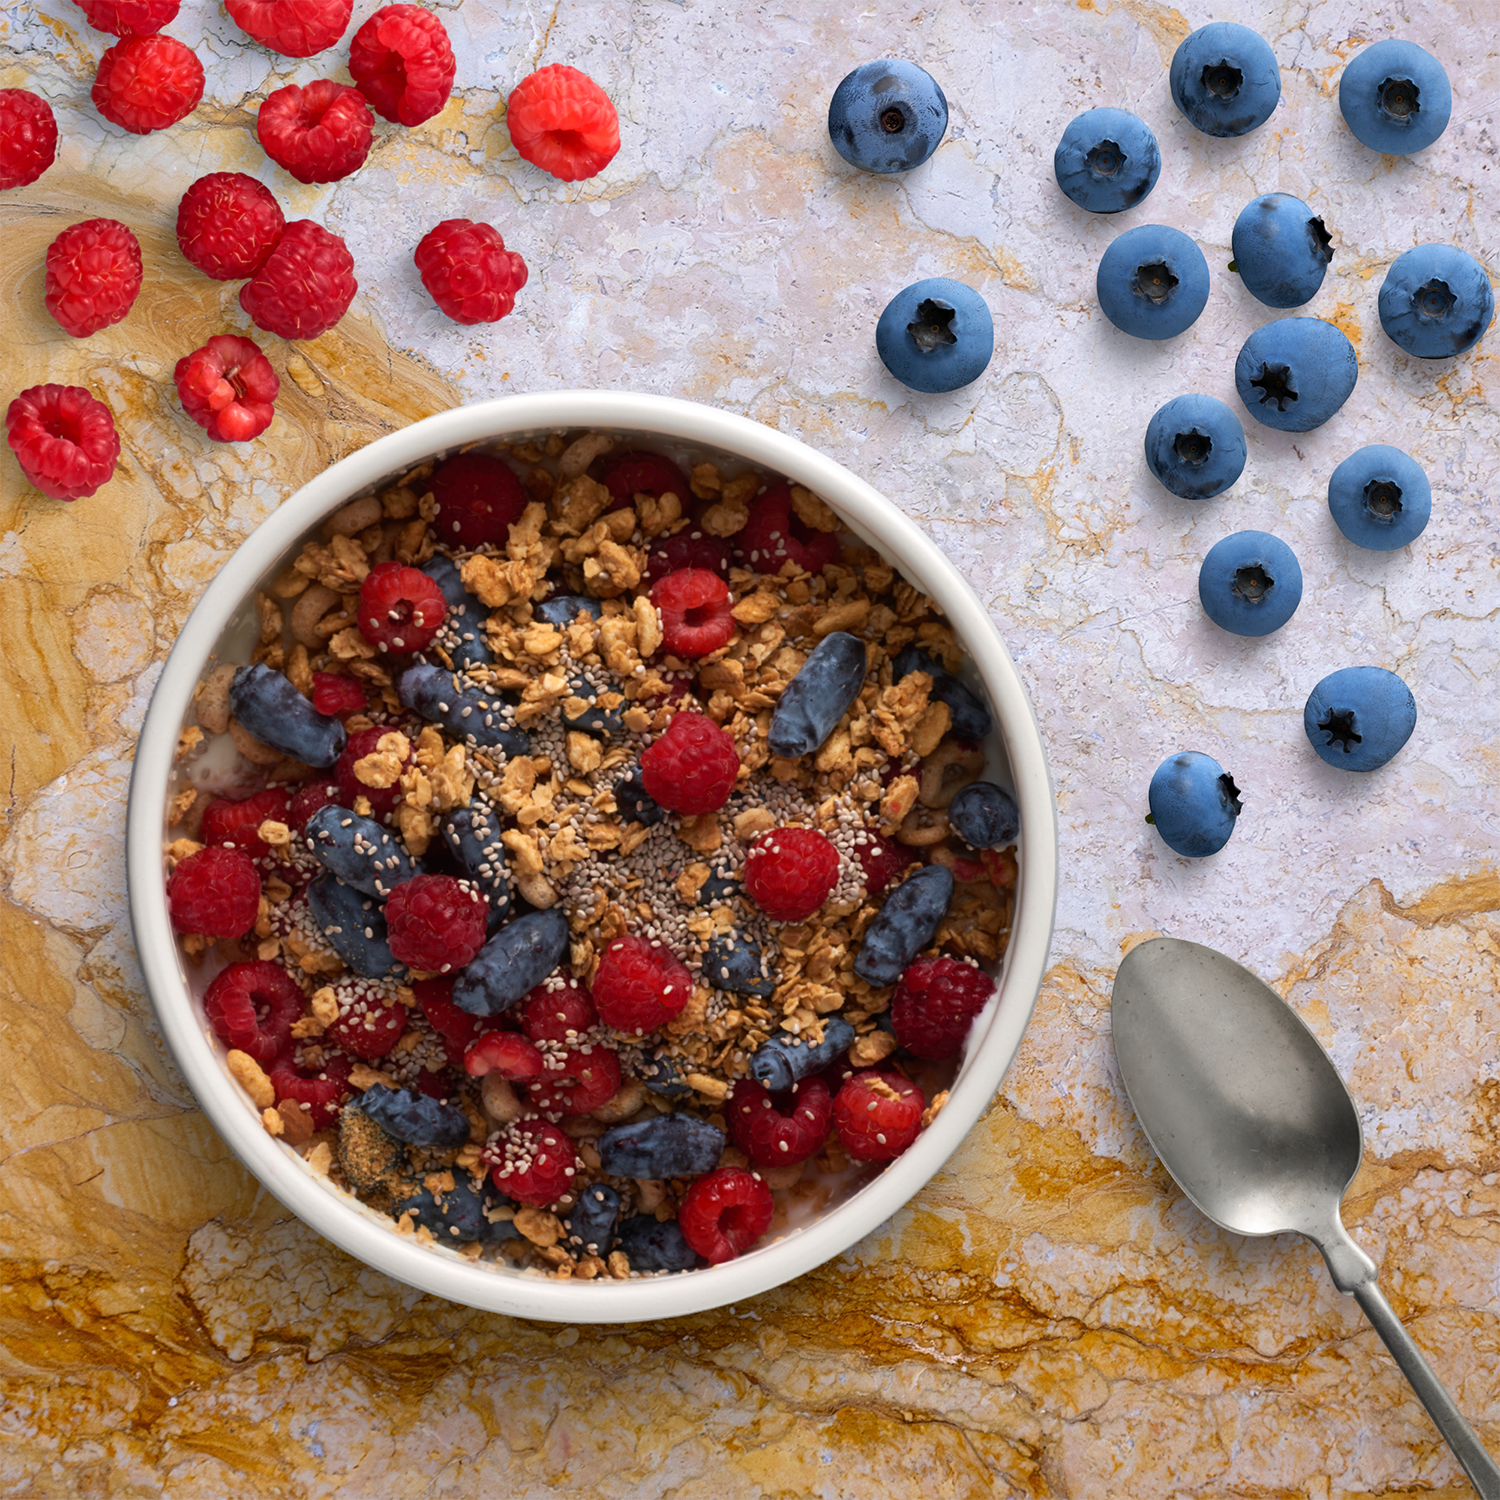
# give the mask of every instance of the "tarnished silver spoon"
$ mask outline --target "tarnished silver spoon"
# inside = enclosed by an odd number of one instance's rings
[[[1126,1091],[1151,1145],[1187,1197],[1210,1219],[1232,1232],[1253,1237],[1295,1231],[1316,1243],[1339,1290],[1356,1298],[1483,1500],[1500,1500],[1500,1471],[1380,1291],[1374,1264],[1350,1237],[1340,1218],[1340,1202],[1362,1159],[1362,1136],[1355,1104],[1321,1044],[1290,1007],[1256,976],[1218,951],[1186,941],[1161,937],[1134,947],[1119,967],[1111,998],[1114,1047]]]

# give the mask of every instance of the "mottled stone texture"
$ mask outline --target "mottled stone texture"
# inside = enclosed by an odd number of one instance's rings
[[[29,1497],[810,1496],[1282,1497],[1461,1495],[1463,1479],[1374,1338],[1303,1243],[1218,1234],[1169,1187],[1123,1101],[1107,1036],[1110,977],[1130,941],[1161,930],[1220,945],[1278,985],[1329,1046],[1362,1107],[1369,1154],[1346,1211],[1394,1303],[1492,1445],[1500,1443],[1500,1167],[1497,651],[1497,415],[1488,387],[1495,338],[1458,360],[1412,361],[1381,334],[1375,300],[1386,263],[1416,242],[1448,240],[1484,258],[1500,241],[1492,186],[1498,26],[1487,0],[1167,7],[1147,0],[778,6],[722,0],[434,0],[459,53],[459,90],[443,115],[412,133],[385,126],[366,169],[331,189],[301,188],[263,159],[252,110],[272,87],[343,71],[345,48],[296,65],[246,44],[217,3],[188,0],[172,29],[205,58],[209,96],[189,122],[146,139],[104,125],[87,101],[102,38],[66,0],[0,6],[0,86],[35,86],[56,105],[65,144],[49,176],[0,200],[4,388],[78,381],[111,402],[126,446],[117,481],[75,506],[40,500],[0,457],[0,721],[7,739],[0,947],[7,975],[0,1088],[5,1341],[0,1490]],[[926,1192],[840,1262],[735,1310],[608,1334],[480,1316],[387,1282],[286,1219],[224,1151],[160,1047],[125,924],[122,837],[130,752],[159,663],[205,582],[254,523],[332,458],[430,411],[498,392],[567,386],[630,388],[694,397],[744,412],[823,447],[906,506],[965,569],[1021,664],[1047,741],[1059,794],[1064,882],[1053,970],[1019,1057],[987,1118]],[[1360,385],[1339,418],[1304,437],[1251,428],[1246,476],[1215,502],[1176,501],[1144,469],[1140,436],[1157,404],[1190,389],[1229,400],[1238,344],[1270,317],[1225,270],[1234,215],[1254,194],[1292,191],[1326,216],[1338,254],[1311,312],[1337,321],[1359,350]],[[284,383],[276,424],[252,446],[215,447],[180,413],[168,381],[174,361],[213,333],[244,328],[234,289],[193,273],[173,247],[174,203],[196,174],[225,167],[259,174],[288,207],[347,235],[363,289],[339,330],[301,348],[265,340]],[[893,51],[924,63],[948,92],[953,128],[932,162],[905,178],[862,177],[835,157],[822,125],[832,87],[855,63]],[[995,311],[996,357],[981,382],[944,398],[911,398],[874,357],[874,319],[901,285],[932,274],[967,279]],[[589,70],[619,102],[624,149],[600,179],[566,188],[519,162],[504,131],[503,92],[534,65],[560,60]],[[1453,125],[1417,160],[1373,156],[1344,130],[1335,101],[1340,67],[1364,43],[1394,34],[1428,45],[1453,75]],[[1284,102],[1265,128],[1240,141],[1198,136],[1171,107],[1165,65],[1189,28],[1228,14],[1263,31],[1283,64]],[[1097,312],[1093,268],[1122,226],[1173,223],[1204,246],[1214,287],[1199,325],[1162,346],[1122,336]],[[1358,779],[1325,768],[1301,738],[1301,703],[1318,676],[1358,661],[1399,669],[1419,701],[1417,734],[1389,770]],[[42,309],[42,250],[64,223],[103,212],[130,223],[146,250],[146,286],[128,322],[79,343]],[[1152,198],[1117,222],[1073,209],[1051,180],[1052,146],[1074,112],[1107,102],[1137,110],[1159,134],[1164,168]],[[532,267],[514,316],[492,330],[448,325],[424,297],[409,257],[422,230],[455,214],[490,218]],[[1292,624],[1262,641],[1226,637],[1200,615],[1195,567],[1215,539],[1246,526],[1273,530],[1298,549],[1308,590]],[[1365,554],[1340,538],[1322,500],[1333,464],[1369,441],[1404,445],[1432,476],[1433,524],[1405,552]],[[1245,790],[1245,817],[1224,854],[1197,864],[1170,856],[1142,820],[1150,769],[1184,747],[1215,754]]]

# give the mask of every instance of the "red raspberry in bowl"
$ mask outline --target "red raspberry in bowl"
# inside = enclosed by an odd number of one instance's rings
[[[693,523],[669,537],[655,539],[648,557],[647,578],[654,585],[673,572],[692,570],[704,570],[726,579],[731,565],[731,547],[728,539],[712,536]]]
[[[864,874],[868,895],[878,895],[913,861],[912,851],[894,840],[867,828],[862,835],[864,842],[856,844],[856,854]]]
[[[465,1072],[470,1076],[479,1077],[494,1072],[513,1082],[529,1082],[541,1078],[546,1070],[546,1061],[534,1042],[516,1032],[496,1029],[481,1034],[465,1050],[463,1060]]]
[[[258,836],[258,828],[266,820],[289,823],[291,798],[284,789],[268,788],[240,801],[217,797],[204,808],[199,837],[204,844],[232,847],[242,850],[254,860],[270,856],[270,848]]]
[[[836,847],[822,834],[814,829],[793,827],[773,829],[762,835],[747,853],[743,885],[751,898],[773,921],[800,922],[820,909],[838,882],[841,861]]]
[[[342,239],[308,219],[289,223],[265,265],[238,293],[243,309],[260,328],[288,339],[313,339],[333,328],[348,309],[359,286],[352,273],[354,262]]]
[[[451,1065],[462,1068],[466,1049],[484,1032],[485,1019],[461,1010],[452,1000],[454,981],[453,976],[439,976],[413,982],[412,987],[420,1009],[427,1022],[442,1039]]]
[[[267,1067],[268,1076],[279,1100],[291,1100],[306,1109],[314,1130],[327,1129],[338,1120],[342,1103],[349,1095],[350,1058],[335,1051],[326,1051],[318,1062],[305,1064],[299,1060],[299,1049],[293,1047]]]
[[[788,560],[807,573],[816,573],[839,559],[840,545],[837,532],[822,532],[809,527],[793,512],[790,486],[782,481],[751,502],[749,520],[734,539],[735,560],[762,574],[776,574]]]
[[[81,387],[50,384],[25,389],[9,405],[6,418],[8,440],[27,479],[50,498],[72,500],[92,495],[113,475],[120,453],[120,440],[109,408]]]
[[[558,1126],[539,1119],[525,1119],[508,1124],[488,1142],[481,1153],[481,1160],[490,1170],[493,1183],[499,1191],[524,1204],[540,1207],[550,1205],[570,1191],[579,1169],[579,1160],[572,1141]]]
[[[289,810],[288,824],[298,835],[305,835],[307,822],[313,814],[323,806],[338,805],[343,794],[337,781],[324,775],[304,784],[293,794]]]
[[[693,993],[693,980],[688,970],[664,944],[632,933],[612,940],[602,955],[591,986],[592,999],[603,1022],[617,1031],[644,1034],[657,1029],[680,1013]]]
[[[561,1071],[548,1070],[542,1077],[530,1081],[529,1094],[532,1107],[545,1114],[574,1115],[586,1114],[604,1104],[618,1092],[623,1077],[617,1054],[602,1045],[587,1045],[563,1052]]]
[[[422,874],[395,888],[384,907],[391,953],[400,962],[415,970],[447,973],[467,965],[484,944],[487,910],[485,899],[471,883],[450,876]]]
[[[841,1087],[833,1105],[834,1121],[844,1148],[852,1159],[864,1161],[893,1159],[907,1149],[922,1131],[921,1119],[925,1106],[921,1089],[900,1074],[871,1070],[855,1074]]]
[[[124,225],[112,219],[101,218],[80,222],[61,232],[51,243],[46,253],[45,306],[62,328],[74,337],[86,337],[121,320],[128,314],[142,284],[142,255],[136,236]]]
[[[386,1057],[392,1052],[407,1026],[407,1009],[378,985],[358,976],[346,974],[333,982],[332,987],[339,1014],[327,1027],[322,1040],[350,1055],[368,1061]]]
[[[357,617],[360,632],[382,652],[407,653],[424,649],[439,631],[446,613],[446,602],[437,584],[420,570],[392,560],[377,565],[369,571],[360,589]]]
[[[338,785],[341,804],[354,809],[355,800],[362,796],[370,802],[372,816],[378,820],[390,816],[400,798],[401,790],[398,780],[387,787],[374,786],[361,780],[354,769],[358,762],[377,751],[381,739],[393,732],[391,726],[376,725],[349,735],[345,747],[335,764],[334,775]],[[414,762],[409,744],[402,766],[403,771]]]
[[[832,1097],[827,1083],[819,1077],[804,1079],[785,1093],[772,1094],[751,1077],[738,1080],[723,1107],[730,1139],[758,1166],[792,1165],[806,1160],[823,1148],[832,1128]]]
[[[52,165],[56,154],[57,128],[54,114],[49,104],[37,94],[22,89],[0,89],[0,191],[25,186],[36,180]]]
[[[369,707],[367,692],[357,679],[328,672],[314,671],[312,702],[317,713],[334,716],[363,712]]]
[[[180,7],[180,0],[74,0],[93,27],[119,37],[130,35],[147,35],[157,32],[176,18]]]
[[[618,114],[605,92],[583,72],[566,65],[550,65],[529,75],[511,92],[506,105],[506,125],[520,157],[566,182],[590,178],[604,169],[620,149]]]
[[[732,737],[704,714],[681,710],[673,718],[665,731],[643,753],[640,760],[642,782],[648,795],[664,808],[686,815],[698,815],[715,811],[724,805],[733,790],[741,763]]]
[[[418,5],[396,4],[377,10],[358,30],[351,42],[349,65],[350,75],[373,109],[385,119],[411,128],[439,114],[449,99],[457,66],[446,30],[436,16]]]
[[[106,51],[100,61],[90,96],[101,116],[131,133],[145,134],[172,126],[193,111],[202,98],[205,70],[194,52],[175,38],[161,34],[127,36]]]
[[[304,87],[290,84],[270,94],[258,108],[257,135],[268,156],[304,185],[339,181],[359,168],[368,155],[373,139],[373,118],[360,90],[329,80],[317,80]]]
[[[301,58],[312,56],[337,42],[342,37],[351,17],[353,0],[225,0],[225,8],[238,26],[260,44],[285,56]]]
[[[651,598],[661,615],[664,648],[669,654],[690,660],[706,656],[728,644],[737,626],[732,614],[732,597],[727,584],[718,573],[697,567],[667,574],[652,586]]]
[[[958,1055],[975,1017],[994,993],[994,980],[977,966],[949,957],[917,958],[900,977],[891,1004],[891,1024],[898,1041],[916,1056],[930,1060],[942,1060]]]
[[[179,861],[167,883],[167,896],[173,927],[179,933],[200,935],[212,939],[237,939],[252,928],[258,916],[261,888],[260,878],[248,853],[220,846],[207,846]]]
[[[719,1264],[738,1257],[753,1246],[769,1227],[775,1210],[771,1190],[757,1175],[742,1168],[719,1168],[695,1179],[679,1207],[678,1224],[689,1247],[712,1264]]]
[[[428,481],[438,509],[433,525],[444,543],[473,549],[489,543],[505,546],[511,525],[523,512],[528,501],[519,479],[504,461],[491,454],[476,451],[451,458],[436,470]]]
[[[280,383],[270,363],[253,340],[233,335],[216,335],[205,346],[179,360],[173,376],[186,414],[216,442],[243,442],[255,438],[269,426],[275,415],[274,406]]]
[[[292,1025],[304,1014],[305,1000],[300,988],[280,964],[262,961],[249,961],[230,964],[212,981],[204,995],[204,1012],[216,1036],[227,1046],[244,1052],[263,1064],[273,1061],[290,1045]]]
[[[574,1042],[599,1021],[599,1015],[588,992],[577,978],[565,970],[560,970],[532,990],[527,996],[522,1014],[523,1029],[533,1041]]]
[[[286,225],[282,210],[270,190],[249,175],[237,172],[210,173],[194,182],[180,200],[176,224],[176,239],[185,258],[201,272],[219,281],[252,277],[263,267],[277,245]]]
[[[461,218],[442,221],[424,236],[413,255],[422,283],[442,311],[450,319],[462,325],[497,322],[513,310],[516,293],[527,283],[528,270],[520,254],[507,250],[499,232],[486,223]]]
[[[677,495],[685,514],[692,498],[689,482],[678,466],[662,454],[631,450],[615,456],[606,466],[601,481],[610,492],[612,499],[610,509],[617,509],[629,505],[636,494],[644,493],[659,499],[663,494],[670,493]]]

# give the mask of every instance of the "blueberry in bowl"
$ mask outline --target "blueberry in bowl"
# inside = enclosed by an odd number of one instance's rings
[[[1230,488],[1239,478],[1246,463],[1246,441],[1241,423],[1226,403],[1205,394],[1190,393],[1169,400],[1153,414],[1146,431],[1144,443],[1146,461],[1154,476],[1168,491],[1182,498],[1199,499],[1211,498]]]
[[[1241,636],[1260,637],[1282,627],[1292,616],[1301,600],[1303,581],[1300,566],[1291,548],[1279,539],[1262,531],[1246,530],[1222,539],[1209,550],[1200,568],[1199,597],[1206,615],[1222,629]]]
[[[1345,537],[1363,548],[1380,551],[1394,550],[1410,543],[1425,529],[1431,514],[1431,487],[1424,470],[1405,452],[1390,445],[1372,444],[1358,450],[1335,467],[1328,484],[1328,504],[1331,515]]]
[[[1248,27],[1232,22],[1213,22],[1191,33],[1177,48],[1168,73],[1172,97],[1179,110],[1199,130],[1214,137],[1239,137],[1262,125],[1274,111],[1280,99],[1280,75],[1275,55],[1265,39]]]
[[[971,286],[945,278],[930,278],[906,287],[887,304],[877,323],[875,348],[890,374],[911,389],[928,394],[949,392],[974,382],[985,371],[994,350],[993,318],[985,301]]]
[[[1235,362],[1236,392],[1252,416],[1263,425],[1281,431],[1304,432],[1318,427],[1335,415],[1353,392],[1358,376],[1358,360],[1350,341],[1337,326],[1315,317],[1287,318],[1267,324],[1247,337]]]
[[[1453,246],[1428,243],[1404,252],[1390,267],[1380,290],[1378,308],[1383,331],[1404,351],[1419,358],[1435,359],[1454,356],[1467,350],[1485,334],[1494,316],[1494,294],[1486,271],[1473,257]]]
[[[883,59],[860,65],[841,81],[830,100],[827,131],[836,150],[852,166],[878,175],[907,171],[927,161],[939,146],[948,125],[948,105],[941,87],[923,68],[902,59]]]
[[[1233,266],[1248,291],[1266,306],[1283,309],[1299,306],[1310,300],[1321,286],[1334,253],[1324,221],[1301,200],[1287,193],[1273,193],[1254,198],[1238,215],[1232,233]]]
[[[1202,752],[1190,751],[1166,757],[1153,774],[1148,790],[1149,820],[1171,850],[1186,857],[1201,858],[1217,853],[1230,839],[1242,809],[1242,794],[1232,778],[1214,758]]]
[[[1095,286],[1101,308],[1116,327],[1136,337],[1154,340],[1172,338],[1188,329],[1202,312],[1209,294],[1209,274],[1206,260],[1196,243],[1182,231],[1163,225],[1140,225],[1124,232],[1109,245],[1100,261]]]
[[[1359,52],[1344,69],[1339,86],[1339,106],[1346,124],[1364,146],[1387,155],[1411,154],[1433,144],[1446,129],[1452,110],[1451,84],[1441,63],[1423,48],[1406,40],[1391,39],[1375,43]]]
[[[1054,152],[1054,173],[1060,189],[1079,207],[1095,213],[1116,213],[1135,206],[1147,198],[1159,177],[1161,162],[1156,136],[1138,116],[1119,108],[1101,107],[1079,114],[1068,124]]]
[[[1415,727],[1417,712],[1413,694],[1399,675],[1384,668],[1366,665],[1339,669],[1320,680],[1309,695],[1304,710],[1304,730],[1314,750],[1322,760],[1336,769],[1368,773],[1388,763],[1408,741]]]

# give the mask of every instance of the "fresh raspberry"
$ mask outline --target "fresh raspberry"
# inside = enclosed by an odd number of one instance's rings
[[[548,1070],[544,1076],[529,1085],[530,1103],[543,1114],[576,1115],[587,1114],[607,1102],[621,1087],[622,1075],[619,1060],[614,1051],[600,1045],[586,1045],[581,1048],[566,1050],[561,1057],[562,1071]]]
[[[52,165],[56,155],[57,129],[54,113],[47,101],[30,91],[18,89],[0,89],[0,191],[25,186],[36,180]]]
[[[27,479],[44,494],[56,499],[72,500],[92,495],[113,476],[120,452],[120,440],[109,408],[81,387],[51,384],[27,388],[9,404],[6,417],[8,440]]]
[[[446,30],[436,16],[417,5],[397,4],[378,9],[357,31],[351,43],[349,69],[352,78],[373,109],[385,119],[411,128],[437,115],[447,103],[455,77],[456,63]]]
[[[413,1088],[424,1096],[444,1102],[453,1102],[458,1095],[460,1087],[456,1075],[450,1067],[433,1070],[426,1067],[419,1067],[412,1073],[410,1082],[403,1085]]]
[[[994,886],[1002,889],[1014,884],[1018,874],[1018,866],[1014,850],[1010,848],[1002,850],[979,850],[979,859],[987,877]]]
[[[543,1076],[547,1065],[542,1053],[531,1040],[514,1031],[492,1030],[479,1035],[464,1051],[464,1069],[469,1076],[483,1076],[495,1071],[512,1082],[530,1082]]]
[[[450,1064],[459,1068],[463,1067],[465,1050],[480,1036],[485,1026],[485,1019],[462,1010],[452,1002],[454,979],[451,975],[413,981],[412,987],[422,1015],[443,1041]]]
[[[342,36],[351,18],[353,0],[225,0],[225,8],[238,26],[260,44],[285,56],[300,58],[309,57],[336,43]]]
[[[338,1017],[327,1026],[324,1036],[326,1042],[357,1058],[371,1060],[382,1058],[391,1053],[407,1027],[408,1015],[406,1007],[375,983],[353,975],[343,975],[331,985],[339,1010]]]
[[[175,19],[180,7],[180,0],[74,0],[93,27],[119,37],[154,34]]]
[[[599,1021],[598,1013],[587,991],[579,980],[565,969],[561,969],[528,993],[522,1013],[523,1030],[533,1041],[574,1042]]]
[[[736,623],[731,613],[733,601],[728,585],[716,572],[694,567],[669,574],[655,583],[651,591],[651,598],[661,615],[664,648],[669,654],[690,659],[706,656],[728,644],[735,631]]]
[[[775,1210],[771,1190],[755,1173],[730,1166],[707,1173],[693,1181],[679,1208],[678,1221],[684,1240],[696,1253],[714,1265],[737,1258],[754,1245],[769,1227]]]
[[[313,674],[312,705],[319,714],[336,716],[365,711],[369,706],[367,692],[355,678],[316,670]]]
[[[259,838],[257,830],[267,820],[289,823],[291,798],[284,789],[268,788],[242,800],[216,798],[204,808],[199,837],[204,844],[240,848],[254,860],[270,856],[270,847]]]
[[[677,495],[685,515],[692,498],[689,482],[678,466],[663,455],[647,451],[628,451],[613,458],[605,468],[601,481],[610,492],[612,499],[610,509],[619,509],[629,505],[636,494],[644,493],[658,499],[665,493]]]
[[[921,1133],[924,1101],[920,1088],[898,1073],[869,1070],[855,1074],[840,1089],[833,1103],[834,1121],[847,1154],[858,1161],[890,1160],[904,1152]]]
[[[360,632],[382,652],[407,653],[424,649],[438,633],[446,613],[446,602],[436,582],[420,570],[392,560],[377,565],[369,571],[360,588],[357,618]]]
[[[212,939],[237,939],[249,931],[257,919],[262,885],[250,856],[242,850],[210,845],[194,852],[178,863],[167,883],[167,896],[173,926],[179,933],[200,935]]]
[[[663,807],[688,816],[714,812],[724,805],[733,790],[741,763],[732,737],[705,715],[684,710],[677,712],[666,729],[643,753],[640,760],[642,782],[648,795]]]
[[[484,945],[488,905],[473,884],[450,876],[422,874],[397,887],[386,901],[384,912],[389,931],[389,944],[394,957],[412,969],[446,973],[468,964]]]
[[[591,986],[592,998],[603,1023],[618,1031],[642,1034],[656,1030],[683,1010],[694,990],[690,972],[663,943],[629,933],[610,942],[602,955]]]
[[[61,232],[52,242],[46,253],[45,306],[64,330],[75,337],[86,337],[126,317],[142,285],[142,258],[138,240],[126,226],[112,219],[82,221]]]
[[[339,181],[356,171],[367,158],[373,139],[373,118],[359,90],[327,79],[314,81],[306,86],[288,85],[271,93],[260,105],[257,118],[257,135],[268,156],[304,185]]]
[[[338,1120],[342,1103],[349,1095],[350,1058],[330,1050],[315,1064],[305,1065],[298,1060],[298,1049],[289,1049],[266,1070],[279,1100],[288,1099],[304,1107],[315,1130],[327,1129]]]
[[[342,796],[341,789],[337,781],[325,775],[305,784],[293,795],[289,811],[288,825],[300,835],[305,835],[307,823],[311,816],[322,807],[339,804]]]
[[[449,219],[438,224],[424,236],[414,253],[414,261],[424,286],[447,318],[464,325],[498,322],[512,311],[516,293],[528,282],[527,265],[518,253],[506,250],[502,236],[490,224],[464,219]]]
[[[615,157],[620,145],[617,111],[604,91],[585,74],[567,65],[551,65],[529,75],[514,89],[507,101],[506,125],[519,156],[564,181],[577,181],[597,175]]]
[[[216,1036],[228,1047],[245,1052],[261,1064],[269,1063],[290,1045],[292,1025],[305,1013],[305,996],[284,968],[273,962],[249,961],[230,964],[212,981],[204,995],[204,1012]]]
[[[552,1204],[571,1190],[579,1169],[579,1160],[572,1142],[559,1127],[539,1119],[524,1119],[507,1125],[488,1141],[481,1154],[481,1161],[490,1168],[493,1184],[503,1193],[524,1204],[541,1207]]]
[[[653,585],[672,573],[689,570],[703,570],[727,579],[731,564],[731,547],[728,539],[712,536],[693,523],[681,531],[667,537],[656,539],[652,544],[647,563],[647,579]]]
[[[241,290],[238,297],[244,310],[260,328],[288,339],[313,339],[332,329],[346,312],[359,286],[353,275],[354,261],[342,239],[309,220],[297,220],[287,225],[277,245],[261,270]]]
[[[243,442],[255,438],[269,426],[275,414],[274,401],[279,391],[279,380],[269,362],[253,340],[235,335],[216,335],[206,345],[179,360],[173,375],[185,413],[218,442]]]
[[[437,507],[434,526],[444,542],[472,549],[491,543],[504,547],[508,541],[510,527],[525,509],[527,499],[519,479],[505,462],[494,455],[476,451],[451,458],[435,471],[428,482]]]
[[[734,539],[736,560],[762,574],[776,575],[786,561],[792,561],[799,570],[816,574],[839,559],[840,549],[837,533],[817,531],[809,527],[792,512],[790,486],[782,482],[751,502],[749,520]]]
[[[204,69],[196,54],[181,41],[163,34],[125,37],[105,52],[99,63],[91,95],[95,107],[103,117],[132,133],[145,134],[169,127],[189,115],[201,101],[204,85]]]
[[[872,896],[880,894],[912,861],[911,850],[880,833],[866,829],[862,835],[864,842],[856,845],[856,855],[863,871],[867,893]]]
[[[974,965],[947,956],[916,959],[900,976],[891,1004],[891,1025],[899,1042],[915,1055],[928,1060],[943,1060],[958,1055],[975,1017],[995,992],[994,980]]]
[[[389,817],[402,795],[399,782],[383,788],[369,785],[359,779],[354,769],[356,763],[377,750],[380,739],[393,732],[391,726],[376,725],[349,735],[345,747],[335,764],[334,774],[339,786],[341,804],[352,809],[358,796],[366,797],[371,807],[371,816],[378,820]],[[403,770],[414,762],[410,747],[403,762]]]
[[[821,1150],[830,1133],[832,1122],[832,1094],[823,1079],[814,1077],[800,1081],[789,1092],[772,1094],[751,1077],[738,1080],[723,1107],[730,1139],[758,1166],[792,1165],[806,1160]]]
[[[773,829],[762,835],[747,853],[744,872],[744,886],[753,901],[774,921],[800,922],[820,909],[838,882],[840,867],[839,851],[823,834],[813,829],[792,827]]]
[[[253,277],[269,259],[285,228],[284,214],[271,191],[252,177],[240,172],[211,173],[194,182],[180,200],[176,224],[176,237],[183,256],[201,272],[219,281]]]

